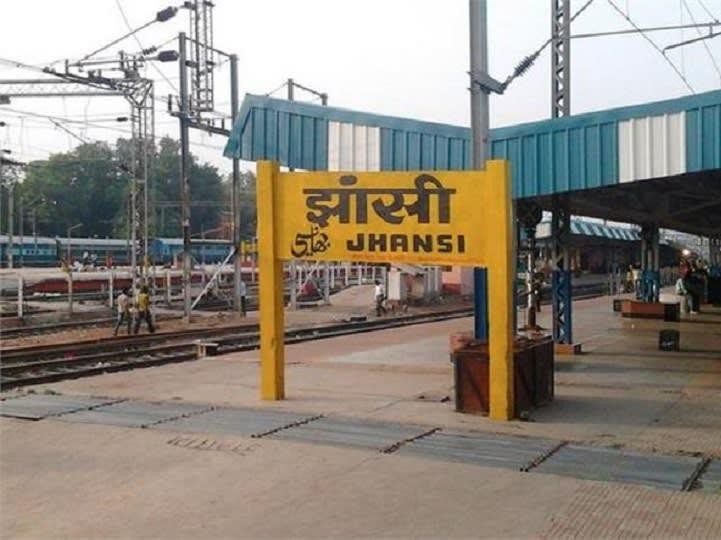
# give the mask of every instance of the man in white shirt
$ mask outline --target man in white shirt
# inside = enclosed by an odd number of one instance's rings
[[[246,316],[247,310],[246,298],[247,292],[247,287],[244,281],[241,279],[239,288],[241,303],[241,311],[243,316]]]
[[[130,299],[127,288],[125,287],[117,298],[117,320],[113,335],[117,335],[119,328],[123,322],[126,322],[128,336],[131,332],[131,326]]]
[[[383,287],[377,279],[375,282],[375,288],[374,295],[376,310],[376,314],[379,318],[383,314],[387,313],[387,311],[383,304],[385,297],[385,292]]]

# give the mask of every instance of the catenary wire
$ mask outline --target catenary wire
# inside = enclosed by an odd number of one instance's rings
[[[123,8],[120,0],[115,0],[116,5],[119,11],[128,30],[132,31],[132,28],[127,17]],[[171,87],[175,92],[179,92],[179,90],[153,62],[149,62],[153,68]],[[140,48],[141,50],[145,50],[137,35],[133,34],[132,36]]]
[[[700,43],[702,43],[719,77],[720,82],[721,80],[721,70],[707,42],[705,40]],[[687,3],[686,0],[681,0],[683,5],[691,20],[696,25],[696,20]],[[699,36],[704,36],[700,28],[695,28]]]
[[[698,2],[704,10],[709,16],[713,20],[716,22],[719,22],[719,20],[710,10],[705,4],[703,0],[697,0]]]
[[[631,25],[638,31],[645,40],[650,43],[653,48],[658,51],[667,63],[669,64],[691,93],[695,94],[696,92],[682,72],[678,68],[654,41],[629,17],[619,8],[613,0],[607,0],[610,6]]]

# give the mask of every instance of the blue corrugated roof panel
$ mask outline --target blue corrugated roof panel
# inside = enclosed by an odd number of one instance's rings
[[[721,168],[721,90],[671,100],[547,120],[491,130],[491,157],[510,160],[514,198],[521,198],[614,185],[619,182],[619,122],[634,118],[686,112],[686,168],[687,172]],[[225,150],[226,157],[237,156],[244,160],[273,159],[286,166],[312,170],[328,169],[328,122],[341,122],[380,128],[380,170],[416,170],[421,169],[456,170],[470,168],[470,132],[468,128],[380,115],[247,94]]]
[[[686,167],[688,172],[721,168],[721,100],[716,103],[703,102],[686,110]]]

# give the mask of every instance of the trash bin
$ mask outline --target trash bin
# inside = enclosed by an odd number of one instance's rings
[[[665,329],[660,331],[659,336],[659,350],[666,351],[680,351],[680,332],[677,330],[669,329]]]

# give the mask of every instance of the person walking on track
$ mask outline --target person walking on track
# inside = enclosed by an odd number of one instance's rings
[[[120,327],[124,321],[127,325],[127,334],[130,335],[131,331],[131,324],[132,320],[130,308],[130,299],[127,288],[123,288],[117,299],[117,320],[114,331],[114,335],[117,335]]]
[[[152,334],[155,330],[152,320],[152,315],[150,309],[150,298],[148,286],[143,284],[137,298],[137,317],[135,322],[134,333],[137,334],[142,320],[146,321],[149,330]]]
[[[246,298],[247,294],[247,287],[245,282],[241,278],[239,286],[241,305],[241,312],[244,317],[247,315],[247,302]]]

